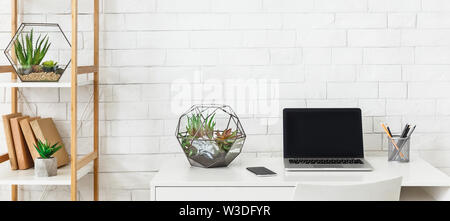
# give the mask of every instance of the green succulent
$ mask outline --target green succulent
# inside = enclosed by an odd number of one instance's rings
[[[190,157],[197,154],[198,151],[194,145],[192,145],[192,142],[200,138],[206,138],[210,141],[214,141],[221,150],[225,152],[229,151],[236,141],[240,134],[238,130],[234,130],[234,131],[230,128],[223,130],[215,130],[216,123],[215,118],[215,113],[210,115],[205,118],[203,118],[201,114],[193,114],[187,117],[186,133],[178,133],[177,137],[180,139],[180,143],[185,153]]]
[[[217,122],[213,121],[215,116],[215,112],[213,115],[209,116],[205,119],[205,124],[204,128],[205,130],[205,134],[209,139],[213,138],[214,130],[216,123]]]
[[[205,136],[209,138],[213,138],[214,130],[216,123],[214,119],[215,114],[212,115],[207,117],[202,122],[202,115],[198,114],[196,114],[189,117],[187,117],[188,122],[186,128],[187,131],[190,136],[198,138],[203,137]]]
[[[46,159],[51,158],[53,154],[57,152],[58,150],[62,148],[62,146],[57,143],[54,144],[50,146],[46,140],[45,143],[44,143],[39,140],[38,139],[37,144],[33,145],[41,157],[42,158]]]
[[[21,39],[16,41],[14,44],[14,48],[16,56],[21,66],[26,67],[30,67],[34,65],[39,65],[45,56],[48,50],[51,45],[49,42],[49,38],[47,35],[44,37],[42,39],[40,34],[33,47],[34,40],[33,42],[33,28],[30,33],[25,35],[25,40],[23,34],[20,35]]]
[[[190,157],[196,153],[197,153],[197,149],[193,146],[191,145],[193,140],[194,140],[194,137],[189,135],[184,135],[181,133],[178,134],[178,135],[181,139],[181,145],[185,153]]]
[[[230,149],[233,145],[237,136],[237,129],[236,131],[232,131],[232,128],[224,130],[221,134],[220,132],[216,132],[216,142],[220,148],[224,150],[225,151],[229,151]]]
[[[188,133],[191,136],[199,137],[203,136],[201,134],[202,126],[201,115],[199,114],[195,114],[197,115],[192,115],[190,118],[188,115],[187,119],[188,123],[187,121],[186,129]]]
[[[46,61],[42,63],[43,66],[47,68],[52,68],[56,66],[57,64],[57,62],[52,61],[54,60],[48,60],[50,61]]]

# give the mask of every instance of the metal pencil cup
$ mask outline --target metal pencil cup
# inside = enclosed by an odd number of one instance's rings
[[[400,136],[393,136],[393,138],[392,139],[388,139],[388,161],[390,161],[409,162],[410,158],[410,139],[409,137],[405,138],[401,138]]]

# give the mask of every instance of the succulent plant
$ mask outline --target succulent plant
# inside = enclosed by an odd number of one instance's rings
[[[193,137],[201,137],[202,135],[202,126],[201,115],[197,114],[196,115],[192,115],[192,116],[187,118],[188,122],[187,121],[186,129],[189,135]]]
[[[202,122],[202,117],[200,114],[196,114],[189,117],[187,118],[188,122],[186,128],[187,131],[189,135],[193,137],[200,138],[205,136],[211,139],[213,136],[214,132],[214,128],[216,124],[214,120],[215,113],[214,115],[208,116]]]
[[[194,141],[194,137],[189,135],[182,135],[181,133],[177,135],[181,138],[181,145],[185,153],[186,153],[190,156],[191,156],[197,152],[197,150],[196,148],[192,146],[192,142]]]
[[[196,153],[197,149],[191,145],[193,141],[199,138],[206,138],[213,139],[214,134],[214,130],[216,123],[214,119],[215,114],[208,116],[202,122],[202,115],[198,114],[194,114],[187,118],[187,123],[186,127],[187,135],[178,134],[181,138],[181,145],[185,151],[190,156]]]
[[[29,68],[34,65],[39,65],[45,56],[51,44],[47,35],[44,37],[42,39],[40,34],[34,45],[33,36],[33,30],[31,30],[30,34],[25,34],[25,40],[23,35],[21,35],[21,39],[16,41],[14,45],[15,54],[21,66],[25,68]]]
[[[227,151],[231,148],[235,141],[235,139],[237,136],[237,131],[232,132],[231,128],[224,130],[222,133],[218,132],[216,132],[216,142],[220,148],[226,151]]]
[[[45,67],[51,68],[56,66],[57,64],[57,62],[52,61],[54,60],[48,60],[50,61],[46,61],[41,64]]]
[[[184,148],[185,152],[191,154],[195,152],[195,150],[192,150],[192,142],[199,138],[205,138],[210,140],[214,140],[221,149],[225,151],[229,150],[233,144],[237,135],[237,131],[233,132],[231,128],[225,130],[221,132],[219,131],[215,131],[215,127],[216,123],[214,120],[215,114],[208,116],[202,122],[202,116],[199,114],[195,114],[187,118],[188,122],[186,128],[187,134],[185,135],[179,134],[180,137],[182,137],[181,142],[181,146]],[[214,136],[214,131],[215,133],[216,136]]]
[[[213,138],[214,130],[216,123],[217,122],[213,121],[215,116],[215,113],[210,116],[206,117],[205,122],[204,128],[205,130],[205,134],[209,139]]]
[[[57,62],[55,62],[51,60],[47,61],[46,61],[42,63],[43,69],[46,72],[54,72],[56,70],[57,66]]]
[[[34,146],[37,151],[41,157],[42,158],[46,159],[51,158],[53,154],[57,152],[62,146],[57,143],[51,145],[46,140],[44,144],[42,141],[38,140],[36,144]]]

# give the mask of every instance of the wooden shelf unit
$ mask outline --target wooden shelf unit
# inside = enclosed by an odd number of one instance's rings
[[[33,173],[33,169],[22,171],[11,171],[5,170],[5,165],[0,165],[0,184],[11,184],[11,197],[12,201],[17,201],[18,197],[18,185],[70,185],[72,202],[77,200],[77,181],[91,170],[87,166],[93,162],[93,198],[96,202],[99,198],[98,186],[99,152],[99,75],[99,0],[93,0],[94,46],[94,60],[92,66],[78,66],[78,41],[77,37],[78,31],[78,0],[71,0],[72,33],[71,52],[71,78],[70,82],[60,82],[54,83],[44,82],[34,83],[20,82],[10,65],[4,66],[0,66],[0,73],[11,73],[11,80],[6,82],[0,81],[0,87],[4,87],[11,88],[11,113],[18,113],[17,106],[18,99],[17,92],[18,88],[25,87],[62,87],[71,88],[71,106],[70,110],[71,116],[71,149],[70,151],[71,157],[69,165],[59,169],[58,176],[50,178],[34,178]],[[93,151],[79,159],[77,155],[77,96],[78,86],[93,85],[93,104],[94,108],[93,121]],[[16,34],[18,18],[18,0],[11,0],[11,28],[12,36]],[[93,74],[93,80],[87,80],[79,81],[77,76],[81,74]],[[8,154],[4,154],[0,156],[0,163],[10,160]]]

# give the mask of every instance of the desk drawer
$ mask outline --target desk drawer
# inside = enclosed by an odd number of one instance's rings
[[[155,199],[158,201],[268,201],[289,200],[293,197],[294,187],[244,187],[204,187],[195,186],[191,187],[155,187]]]

